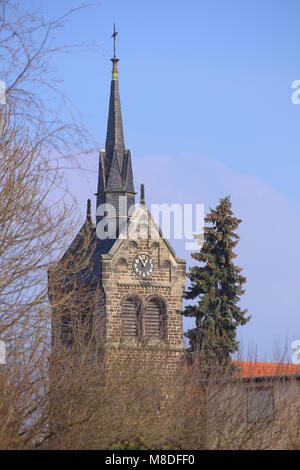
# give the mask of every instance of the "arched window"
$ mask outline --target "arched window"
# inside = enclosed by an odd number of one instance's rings
[[[121,272],[126,272],[127,270],[127,262],[125,258],[119,258],[117,263],[118,269]]]
[[[166,335],[166,308],[165,304],[163,300],[159,298],[152,298],[146,303],[145,312],[145,336],[149,339],[165,339]]]
[[[168,277],[168,281],[171,282],[172,268],[172,266],[169,260],[164,260],[162,264],[162,268],[167,271]]]
[[[138,245],[136,241],[132,240],[129,242],[129,248],[130,250],[134,250],[138,248]]]
[[[121,316],[122,320],[122,336],[126,338],[134,338],[140,336],[140,330],[141,314],[140,316],[141,308],[141,303],[139,299],[135,297],[131,297],[126,299],[124,303],[123,303]]]

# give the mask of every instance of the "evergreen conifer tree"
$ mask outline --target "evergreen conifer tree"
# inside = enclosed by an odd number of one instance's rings
[[[246,282],[246,278],[241,273],[242,269],[235,265],[233,261],[236,255],[233,251],[239,240],[239,235],[235,232],[242,221],[233,215],[230,197],[228,196],[219,200],[219,205],[205,217],[204,242],[200,251],[192,254],[193,258],[198,261],[201,265],[193,266],[188,274],[190,285],[184,296],[186,300],[196,300],[195,304],[186,306],[183,315],[195,318],[195,328],[189,330],[186,334],[190,341],[190,352],[195,353],[207,363],[212,361],[219,365],[227,363],[230,359],[230,354],[236,352],[238,348],[238,342],[236,338],[237,327],[248,322],[250,318],[246,316],[247,309],[241,309],[238,304],[241,296],[245,293],[243,286]]]

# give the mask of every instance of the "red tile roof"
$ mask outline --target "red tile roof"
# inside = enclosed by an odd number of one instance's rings
[[[250,361],[233,361],[233,364],[239,366],[239,370],[235,372],[237,377],[255,377],[278,376],[283,376],[300,375],[300,365],[285,363],[260,362]]]

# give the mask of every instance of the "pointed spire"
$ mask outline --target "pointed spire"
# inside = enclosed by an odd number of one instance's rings
[[[145,190],[143,182],[140,187],[140,203],[141,205],[145,205]]]
[[[117,63],[119,59],[116,56],[115,44],[117,33],[118,35],[114,24],[114,31],[112,35],[114,42],[114,55],[111,60],[113,64],[111,86],[110,97],[109,110],[107,131],[106,142],[106,154],[111,156],[114,150],[124,153],[125,149],[124,137],[122,119],[120,99],[119,93],[118,76]]]
[[[92,223],[91,205],[91,201],[89,198],[87,201],[87,209],[86,220],[91,223]]]
[[[107,131],[105,149],[100,151],[99,160],[99,168],[97,194],[97,204],[96,208],[103,204],[110,204],[115,208],[117,221],[117,229],[116,233],[118,237],[119,229],[124,221],[124,215],[120,209],[119,196],[127,198],[127,207],[128,209],[135,204],[135,198],[134,183],[130,150],[125,148],[119,89],[116,50],[116,36],[118,35],[114,24],[114,30],[112,35],[113,41],[114,54],[112,59],[113,67],[113,71],[111,83]],[[96,223],[102,220],[103,216],[98,215],[96,210]],[[129,214],[127,218],[129,221]]]

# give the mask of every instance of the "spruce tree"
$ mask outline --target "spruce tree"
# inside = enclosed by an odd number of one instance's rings
[[[239,240],[239,235],[235,232],[242,221],[233,215],[230,197],[228,196],[220,200],[215,210],[211,209],[209,213],[205,218],[204,237],[203,245],[199,252],[193,253],[192,257],[200,263],[190,269],[188,276],[190,280],[190,286],[184,295],[185,299],[196,300],[195,304],[187,306],[182,314],[186,316],[195,318],[195,328],[189,330],[186,334],[190,341],[190,352],[196,353],[207,363],[213,361],[220,365],[227,363],[230,359],[230,354],[236,352],[238,348],[238,342],[236,338],[237,327],[248,322],[250,318],[246,316],[247,309],[241,309],[238,304],[241,296],[245,293],[243,286],[246,282],[246,278],[241,273],[242,269],[235,265],[233,261],[236,255],[233,251]]]

